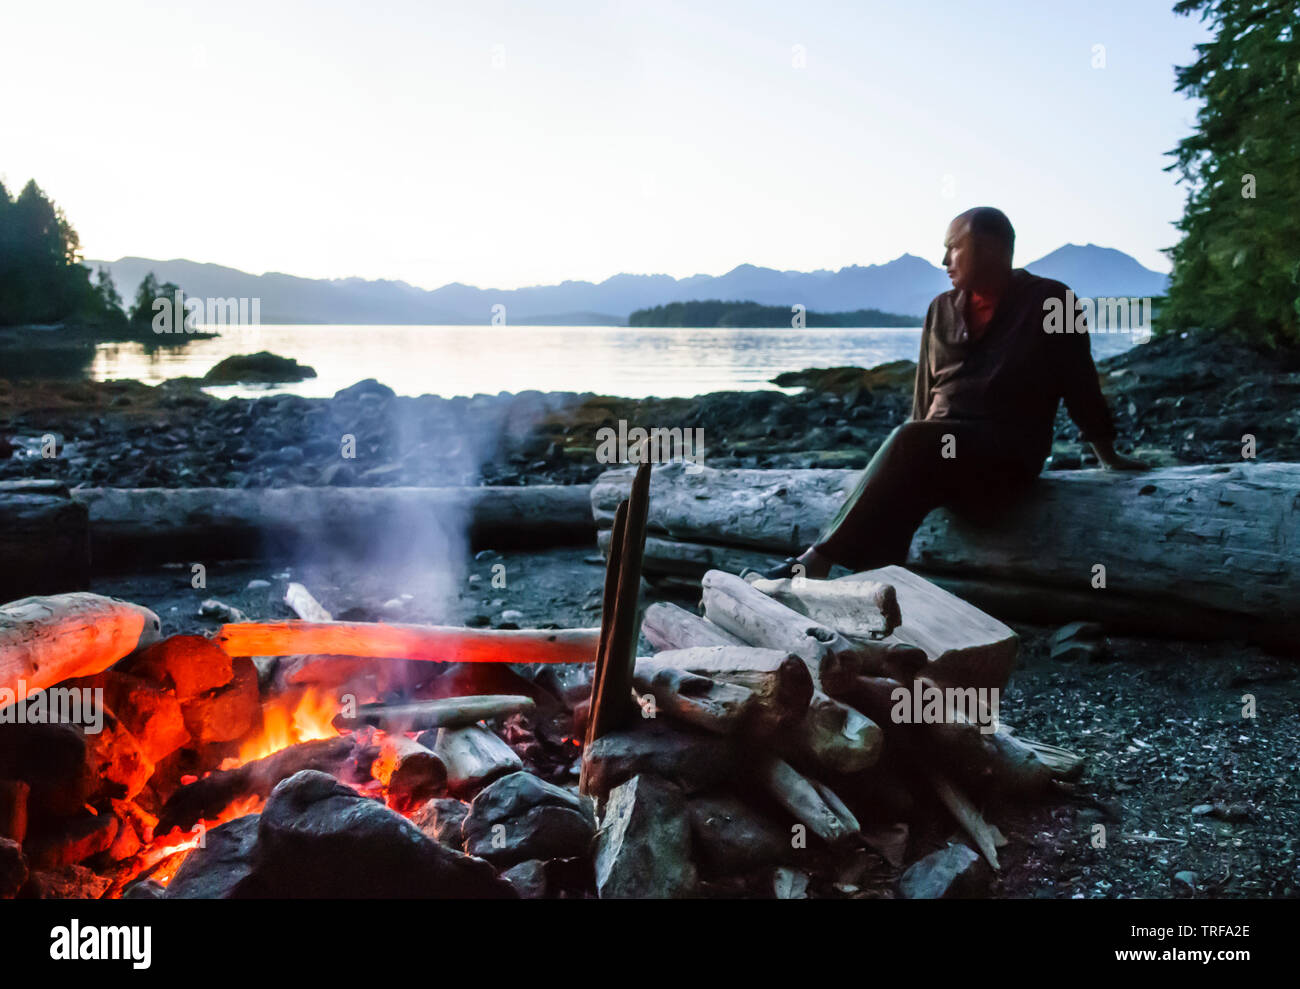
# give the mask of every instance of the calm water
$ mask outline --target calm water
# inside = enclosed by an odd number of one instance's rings
[[[311,397],[327,396],[364,378],[376,378],[403,395],[437,394],[445,397],[522,390],[593,392],[630,397],[689,396],[715,391],[773,388],[769,380],[783,371],[847,365],[868,367],[899,359],[915,359],[921,329],[878,328],[758,329],[648,329],[620,327],[266,325],[223,328],[220,338],[193,341],[184,348],[149,353],[139,344],[101,344],[88,372],[95,380],[130,378],[153,384],[178,376],[200,377],[225,356],[268,350],[314,367],[319,377],[296,384],[272,387],[232,386],[208,389],[221,396],[290,392]],[[1127,335],[1097,336],[1093,340],[1094,356],[1101,358],[1128,348]]]

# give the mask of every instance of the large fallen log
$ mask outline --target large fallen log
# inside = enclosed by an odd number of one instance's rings
[[[1048,472],[999,519],[976,525],[942,509],[930,514],[913,538],[909,562],[922,572],[1038,589],[1050,605],[1054,594],[1073,594],[1078,619],[1105,612],[1175,635],[1187,635],[1200,611],[1255,619],[1253,636],[1276,640],[1300,628],[1300,543],[1300,463],[1244,463],[1227,465],[1166,468],[1137,473],[1094,470]],[[785,554],[802,551],[837,510],[857,475],[851,471],[702,469],[692,474],[667,464],[653,476],[650,536]],[[627,489],[629,474],[623,469],[603,473],[591,490],[595,521],[603,528],[611,500]],[[1251,634],[1250,622],[1239,629]]]
[[[439,662],[569,663],[594,661],[599,635],[599,629],[528,629],[506,630],[444,626],[354,622],[292,622],[223,624],[215,640],[229,656],[277,656],[309,654],[401,659]]]
[[[28,597],[0,606],[0,709],[22,700],[33,691],[43,689],[70,678],[94,675],[141,647],[159,641],[160,622],[156,614],[143,607],[88,592],[77,592],[42,597]]]
[[[53,594],[81,590],[89,586],[90,566],[90,543],[87,510],[73,500],[65,483],[52,479],[0,481],[0,601],[31,595]]]
[[[372,488],[332,487],[149,489],[80,488],[72,496],[88,512],[91,541],[96,567],[135,565],[148,560],[224,559],[260,554],[343,552],[356,558],[369,558],[408,548],[443,546],[490,545],[497,548],[589,542],[594,532],[590,512],[590,488],[584,485],[541,485],[517,487]]]

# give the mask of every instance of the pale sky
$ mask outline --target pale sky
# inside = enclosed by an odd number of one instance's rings
[[[971,205],[999,205],[1018,229],[1017,262],[1028,262],[1067,242],[1117,247],[1162,272],[1184,199],[1164,156],[1194,123],[1195,105],[1173,94],[1173,65],[1187,63],[1206,33],[1199,22],[1171,14],[1172,0],[864,2],[544,2],[184,2],[4,0],[0,36],[0,176],[13,194],[33,176],[79,229],[86,258],[175,257],[316,277],[396,278],[430,289],[454,280],[497,289],[632,273],[720,274],[741,263],[803,270],[885,262],[907,251],[939,263],[946,221]]]

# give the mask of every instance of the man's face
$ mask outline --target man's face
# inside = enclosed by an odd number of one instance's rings
[[[968,221],[958,218],[953,220],[948,229],[944,240],[945,252],[942,263],[948,274],[956,290],[968,291],[974,287],[981,270],[980,258],[976,238],[970,233]]]

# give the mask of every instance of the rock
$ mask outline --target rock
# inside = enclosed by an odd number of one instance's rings
[[[696,797],[690,800],[688,806],[695,857],[708,871],[716,873],[737,873],[782,862],[791,850],[790,837],[775,824],[732,795],[720,794]]]
[[[1197,876],[1195,872],[1185,870],[1175,873],[1174,878],[1176,883],[1181,883],[1189,888],[1195,890],[1197,883]]]
[[[258,671],[251,659],[242,657],[232,660],[233,676],[227,685],[199,696],[182,705],[185,726],[196,743],[232,741],[241,737],[251,728],[260,714],[260,700]]]
[[[774,870],[772,881],[772,888],[774,897],[781,900],[806,899],[809,882],[809,878],[806,873],[785,867],[780,867]]]
[[[412,814],[411,820],[421,831],[434,840],[449,847],[461,850],[463,842],[461,829],[470,807],[469,803],[453,798],[443,797],[429,800]]]
[[[85,812],[78,816],[60,821],[54,826],[42,829],[39,838],[30,838],[24,849],[33,868],[44,871],[78,863],[110,848],[119,828],[119,821],[112,813],[102,812],[95,815]]]
[[[514,890],[487,862],[461,854],[427,837],[418,827],[378,801],[364,797],[327,774],[306,769],[277,784],[265,806],[259,827],[253,879],[259,896],[302,898],[514,898]]]
[[[96,676],[72,682],[77,686],[103,689],[103,702],[135,739],[144,755],[152,762],[158,762],[190,741],[190,735],[185,726],[182,710],[173,690],[145,677],[109,670]]]
[[[295,359],[282,357],[265,351],[250,355],[232,355],[219,362],[204,375],[202,380],[207,384],[232,383],[281,383],[296,382],[318,376],[313,368],[299,364]]]
[[[262,579],[251,579],[246,586],[246,591],[255,591],[268,589],[272,586],[269,581]]]
[[[1067,662],[1086,660],[1098,660],[1104,658],[1108,652],[1104,636],[1104,627],[1099,623],[1083,621],[1078,621],[1063,626],[1053,634],[1050,656],[1054,661]]]
[[[520,863],[501,873],[501,877],[514,887],[521,898],[528,899],[540,899],[546,897],[547,884],[546,865],[542,860],[532,859]]]
[[[640,774],[610,791],[596,844],[595,863],[597,892],[601,898],[654,899],[685,898],[695,893],[698,877],[691,855],[691,824],[682,790],[676,785],[646,774]]]
[[[41,899],[99,899],[112,883],[108,877],[102,877],[87,867],[80,865],[68,865],[57,869],[46,871],[33,871],[29,877]]]
[[[29,871],[20,843],[7,838],[0,838],[0,899],[12,899],[27,882]]]
[[[687,793],[694,793],[718,785],[731,778],[739,767],[738,748],[734,740],[678,725],[670,725],[661,718],[630,730],[611,732],[597,739],[584,754],[587,765],[589,791],[600,801],[614,787],[638,774],[647,773],[678,784]]]
[[[989,877],[988,866],[980,856],[964,844],[950,843],[947,847],[932,853],[912,864],[900,877],[899,885],[902,895],[909,899],[941,899],[978,898],[986,894]]]
[[[260,814],[250,814],[225,823],[206,832],[203,846],[192,849],[166,889],[166,898],[230,899],[239,898],[251,885],[249,878],[252,872],[260,822]]]
[[[215,598],[210,598],[203,601],[200,607],[199,616],[210,618],[223,623],[238,623],[246,620],[244,614],[236,608]]]
[[[133,883],[125,888],[122,894],[122,900],[156,900],[165,898],[167,888],[156,881],[151,879],[146,879]]]
[[[508,609],[501,612],[500,616],[500,620],[510,622],[517,622],[522,620],[524,616],[520,610]]]
[[[499,867],[513,865],[529,859],[567,858],[586,855],[597,826],[590,801],[522,770],[500,778],[481,791],[475,798],[461,828],[467,853],[490,860]]]
[[[128,668],[130,672],[161,682],[169,680],[174,685],[177,698],[182,704],[199,695],[226,685],[230,682],[234,674],[231,658],[212,641],[202,636],[192,635],[176,635],[167,638],[149,647],[130,660]]]
[[[370,378],[336,392],[333,397],[333,401],[346,400],[357,400],[366,395],[374,395],[384,399],[394,398],[396,393],[389,387],[380,383],[376,379]]]

